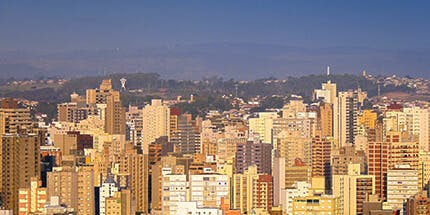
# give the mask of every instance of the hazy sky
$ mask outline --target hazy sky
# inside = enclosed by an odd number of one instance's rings
[[[365,47],[387,49],[413,49],[430,47],[430,1],[322,1],[201,1],[126,1],[66,0],[18,1],[0,0],[0,51],[9,50],[61,50],[115,48],[137,48],[150,45],[194,44],[220,42],[243,43],[267,43],[310,48],[331,47]]]

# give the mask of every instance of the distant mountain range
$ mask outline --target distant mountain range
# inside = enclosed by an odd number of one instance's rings
[[[290,76],[298,76],[310,74],[324,74],[326,66],[330,65],[332,73],[343,74],[343,73],[358,74],[364,69],[370,74],[378,74],[389,75],[394,74],[430,78],[430,49],[416,50],[384,50],[355,47],[342,47],[313,49],[266,44],[246,44],[214,43],[212,44],[186,45],[167,45],[163,47],[148,47],[137,49],[122,49],[86,50],[55,52],[44,52],[40,53],[21,51],[0,52],[0,78],[29,78],[53,76],[58,76],[67,78],[76,77],[102,75],[116,73],[133,73],[140,72],[160,74],[163,79],[185,79],[200,80],[204,77],[218,76],[219,77],[249,80],[269,77],[284,78]]]

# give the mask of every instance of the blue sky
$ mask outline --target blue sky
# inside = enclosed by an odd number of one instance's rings
[[[382,49],[426,49],[430,47],[430,3],[426,1],[275,1],[113,1],[79,0],[61,1],[55,0],[33,1],[0,1],[0,51],[11,50],[62,50],[120,48],[138,48],[151,45],[158,46],[162,45],[183,44],[217,43],[221,42],[240,43],[280,44],[290,46],[309,48],[338,47],[364,47]]]

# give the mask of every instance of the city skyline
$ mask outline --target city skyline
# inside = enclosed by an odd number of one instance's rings
[[[0,0],[0,215],[430,215],[430,31],[428,27],[430,2],[393,1],[199,1],[195,0],[183,1],[57,1],[51,0],[32,2]]]
[[[2,213],[37,214],[119,215],[138,214],[164,215],[201,214],[226,215],[252,214],[267,215],[293,215],[311,211],[323,214],[347,215],[380,213],[385,214],[430,214],[430,198],[427,191],[430,181],[430,110],[428,101],[399,96],[402,91],[393,91],[396,96],[388,97],[379,93],[370,95],[359,86],[338,87],[336,76],[327,75],[328,80],[318,80],[310,98],[305,98],[292,92],[275,95],[242,97],[238,95],[212,95],[213,100],[204,101],[204,96],[195,91],[187,97],[169,95],[158,91],[152,92],[162,96],[133,104],[124,105],[123,96],[140,95],[143,89],[129,89],[125,79],[102,79],[95,88],[88,88],[70,94],[68,99],[55,102],[54,115],[47,114],[49,109],[39,109],[40,102],[16,98],[2,98],[0,104],[1,181],[0,192]],[[364,72],[360,78],[373,85],[391,86],[393,90],[408,86],[410,95],[424,98],[428,91],[429,80],[393,76],[378,78]],[[280,84],[285,80],[265,80],[264,85]],[[44,80],[63,85],[71,80]],[[23,86],[32,83],[14,81]],[[116,81],[118,91],[112,87]],[[214,83],[201,81],[209,86]]]

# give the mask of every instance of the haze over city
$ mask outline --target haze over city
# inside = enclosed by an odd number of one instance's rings
[[[135,1],[118,2],[114,1],[54,1],[48,0],[29,5],[23,1],[0,1],[0,27],[1,31],[0,56],[0,72],[15,71],[31,74],[32,69],[41,74],[68,77],[112,73],[155,72],[166,78],[193,79],[217,75],[225,78],[248,79],[273,77],[282,78],[307,74],[323,74],[327,65],[331,65],[333,73],[351,73],[358,74],[364,69],[374,74],[392,74],[428,77],[430,65],[430,31],[428,27],[429,14],[427,10],[429,3],[424,1],[413,3],[398,1],[357,1],[353,2],[337,1],[273,1],[269,2],[251,1],[169,1],[165,2]]]

